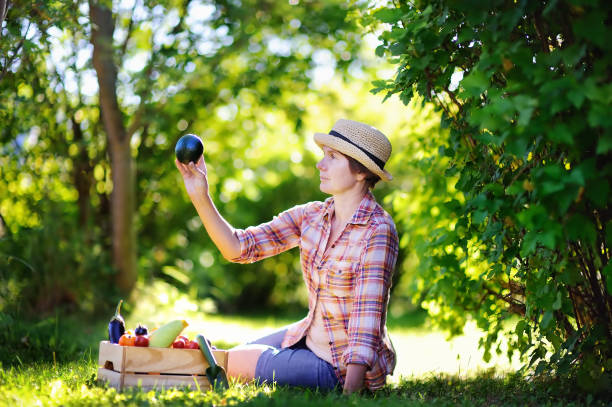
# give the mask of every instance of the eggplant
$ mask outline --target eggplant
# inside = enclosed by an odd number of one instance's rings
[[[123,319],[120,314],[120,310],[123,300],[120,300],[118,305],[116,309],[116,313],[115,314],[110,321],[108,327],[109,336],[109,340],[111,343],[118,344],[120,338],[125,332],[125,324]]]

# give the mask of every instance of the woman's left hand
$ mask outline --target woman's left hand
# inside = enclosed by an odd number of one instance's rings
[[[363,387],[364,378],[367,366],[359,364],[348,364],[347,368],[347,372],[343,389],[343,393],[348,395],[354,392],[360,391]]]

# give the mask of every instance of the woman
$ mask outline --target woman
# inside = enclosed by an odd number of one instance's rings
[[[381,132],[365,124],[340,118],[328,134],[316,133],[314,138],[325,154],[317,165],[320,175],[320,190],[332,196],[323,202],[312,202],[294,207],[280,214],[270,222],[243,230],[234,229],[219,213],[209,195],[206,166],[202,157],[197,164],[176,164],[183,177],[186,189],[208,233],[225,258],[233,262],[250,263],[299,246],[303,276],[309,295],[309,313],[304,319],[260,340],[231,349],[228,356],[228,376],[246,380],[275,381],[279,384],[326,389],[341,387],[346,394],[366,388],[375,390],[385,385],[386,375],[392,374],[397,359],[385,327],[390,286],[398,249],[398,239],[393,220],[376,202],[370,191],[379,179],[392,180],[391,175],[383,168],[391,153],[391,144]]]

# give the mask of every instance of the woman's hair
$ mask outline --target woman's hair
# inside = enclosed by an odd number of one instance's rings
[[[377,182],[381,180],[379,176],[375,174],[362,164],[353,158],[347,155],[342,154],[347,158],[349,165],[350,172],[354,174],[357,173],[361,173],[366,174],[365,183],[368,189],[373,189]]]

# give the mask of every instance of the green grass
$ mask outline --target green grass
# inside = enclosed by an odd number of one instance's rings
[[[347,396],[334,392],[326,394],[308,390],[264,385],[246,385],[232,384],[227,391],[212,391],[202,392],[186,389],[175,389],[142,391],[138,388],[120,393],[96,382],[96,362],[88,357],[76,361],[60,363],[35,363],[25,366],[7,368],[0,371],[0,405],[5,406],[60,406],[127,406],[146,405],[181,406],[215,405],[256,406],[365,406],[473,406],[606,406],[612,400],[602,397],[598,398],[576,392],[571,383],[560,381],[527,381],[516,375],[498,377],[487,374],[468,379],[443,375],[420,378],[403,379],[396,385],[390,385],[375,393]]]
[[[181,406],[203,405],[268,406],[419,406],[493,405],[524,406],[599,406],[610,405],[612,397],[604,395],[595,396],[580,392],[570,380],[529,380],[514,374],[500,374],[498,370],[491,369],[452,375],[442,373],[397,377],[395,381],[374,394],[354,395],[347,397],[335,392],[326,394],[302,389],[292,389],[270,385],[241,385],[233,383],[229,390],[201,392],[184,389],[172,389],[149,391],[135,389],[121,393],[96,381],[98,341],[104,337],[107,320],[91,322],[77,317],[59,317],[60,313],[37,321],[24,322],[0,313],[0,406],[60,405],[65,406],[138,406],[142,405]],[[225,322],[229,327],[244,326],[254,330],[270,327],[275,328],[293,320],[293,316],[274,318],[267,316],[225,316],[204,317],[209,322],[220,328]],[[390,327],[401,328],[405,334],[421,335],[425,323],[422,315],[414,314],[390,322]]]

